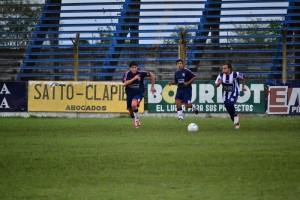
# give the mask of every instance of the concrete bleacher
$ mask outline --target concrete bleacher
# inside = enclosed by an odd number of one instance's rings
[[[46,0],[45,5],[37,4],[41,10],[39,17],[30,19],[25,18],[32,23],[19,24],[18,27],[30,27],[34,29],[27,41],[27,45],[2,45],[5,39],[1,38],[0,58],[4,66],[9,65],[4,73],[14,75],[8,79],[27,80],[74,80],[73,64],[74,59],[72,38],[74,40],[76,33],[80,33],[79,50],[79,80],[119,80],[126,69],[129,62],[133,60],[138,61],[141,67],[156,73],[158,80],[172,80],[175,69],[175,62],[178,57],[178,44],[180,29],[175,28],[179,26],[187,28],[187,66],[193,70],[201,80],[214,79],[222,64],[228,61],[232,61],[236,70],[247,73],[250,79],[281,79],[282,69],[282,31],[287,28],[287,76],[289,80],[300,79],[300,2],[292,0],[262,0],[258,2],[253,0],[235,1],[214,0],[200,1],[193,0],[187,1],[167,1],[159,0],[155,1],[139,0],[101,1],[80,1],[76,0],[65,3],[60,0]],[[10,21],[21,18],[17,15],[14,17],[0,19]],[[253,42],[248,42],[240,39],[247,39]],[[8,26],[15,27],[15,23]],[[6,34],[1,30],[2,35]],[[1,80],[3,75],[1,70]]]
[[[16,81],[25,57],[25,54],[34,32],[34,27],[36,23],[39,19],[39,15],[41,12],[44,5],[42,1],[29,4],[25,4],[21,2],[16,1],[14,5],[10,5],[10,1],[1,1],[0,4],[1,11],[0,14],[0,81]]]

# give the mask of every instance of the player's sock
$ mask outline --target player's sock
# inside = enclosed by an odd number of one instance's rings
[[[192,109],[195,113],[197,115],[199,111],[198,110],[196,105],[194,104],[192,104]]]
[[[136,120],[139,118],[138,113],[138,109],[133,111],[135,121]]]
[[[234,124],[239,124],[239,116],[240,115],[236,114],[234,116]]]
[[[183,119],[183,112],[182,108],[177,108],[178,119]]]

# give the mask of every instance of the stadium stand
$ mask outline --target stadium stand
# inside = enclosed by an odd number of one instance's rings
[[[22,3],[22,1],[15,1],[15,4],[11,5],[9,4],[13,1],[0,1],[0,81],[14,81],[17,79],[17,75],[23,62],[25,54],[34,30],[34,28],[40,16],[39,15],[42,10],[43,4],[37,2],[32,4],[26,3]]]
[[[77,33],[80,33],[79,48],[79,80],[119,80],[130,61],[135,60],[144,68],[156,73],[158,80],[171,80],[175,69],[175,61],[178,57],[178,42],[181,38],[181,33],[184,28],[187,33],[185,38],[187,46],[186,52],[187,58],[187,66],[193,70],[203,80],[214,79],[222,64],[228,61],[232,61],[236,69],[247,73],[250,79],[269,79],[282,80],[282,72],[283,54],[286,62],[288,80],[300,80],[300,2],[295,0],[238,0],[234,1],[226,0],[180,0],[121,0],[109,1],[47,0],[43,3],[26,4],[36,15],[24,16],[24,10],[19,10],[1,15],[1,37],[0,41],[1,79],[5,79],[4,74],[17,74],[16,80],[70,80],[74,78],[73,66],[74,58],[72,41]],[[2,9],[10,5],[1,5]],[[11,76],[10,80],[16,78]],[[22,44],[17,43],[22,40]]]

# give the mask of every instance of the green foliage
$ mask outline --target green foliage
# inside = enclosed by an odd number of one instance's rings
[[[0,118],[0,171],[1,175],[0,184],[0,199],[7,199],[141,199],[148,200],[157,199],[172,200],[176,199],[237,200],[248,200],[253,199],[266,200],[299,199],[300,161],[300,138],[299,131],[300,127],[299,118],[241,118],[241,130],[235,130],[230,119],[198,118],[187,118],[179,123],[176,118],[141,118],[140,129],[133,129],[133,121],[128,118],[92,119],[40,118]],[[192,121],[199,125],[200,131],[195,133],[187,133],[186,128]]]
[[[91,43],[87,40],[79,40],[79,44],[89,44]]]
[[[111,26],[107,26],[105,27],[99,27],[98,29],[99,33],[99,37],[101,38],[105,38],[95,43],[102,44],[110,44],[111,42],[112,41],[108,39],[114,38],[112,37],[114,36],[112,32],[115,29]]]
[[[273,36],[277,36],[281,34],[281,31],[275,30],[277,29],[281,29],[281,24],[271,23],[273,21],[279,21],[275,19],[271,20],[270,19],[270,23],[258,23],[263,21],[262,18],[257,18],[255,19],[248,19],[252,22],[258,22],[257,24],[253,23],[245,24],[235,24],[233,25],[236,30],[233,31],[229,33],[229,35],[234,36],[238,36],[238,38],[232,38],[228,39],[229,43],[270,43],[277,42],[280,40],[277,38],[271,37]],[[258,29],[263,29],[261,30]],[[270,37],[267,36],[272,36]]]
[[[197,29],[197,26],[196,25],[192,26],[187,25],[183,26],[178,25],[173,29],[176,30],[180,30],[178,33],[177,31],[170,34],[171,37],[179,37],[180,39],[181,35],[181,31],[192,29]],[[178,44],[179,40],[178,38],[178,40],[174,39],[165,39],[164,42],[164,44]],[[194,35],[190,32],[187,32],[187,37],[190,37]],[[190,40],[186,41],[188,43],[186,44],[191,44],[192,42],[191,38]]]

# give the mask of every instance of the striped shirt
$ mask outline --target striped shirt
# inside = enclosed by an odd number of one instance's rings
[[[242,73],[232,71],[229,75],[223,74],[225,73],[220,73],[217,78],[215,82],[216,83],[218,83],[219,80],[222,80],[222,93],[223,99],[224,101],[230,98],[236,98],[239,96],[240,90],[239,83],[239,79],[245,79],[245,75]]]

